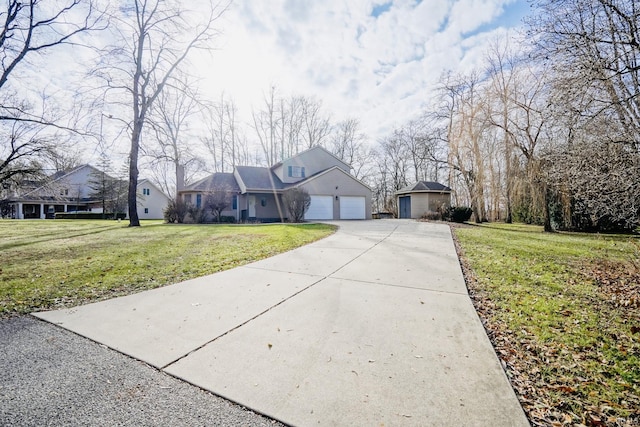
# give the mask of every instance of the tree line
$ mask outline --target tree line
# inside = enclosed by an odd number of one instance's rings
[[[454,203],[470,206],[476,222],[499,220],[543,224],[546,230],[633,231],[638,227],[640,215],[640,97],[640,9],[634,1],[537,0],[532,2],[535,12],[528,18],[526,40],[513,44],[508,38],[496,39],[485,54],[484,66],[465,74],[446,73],[440,79],[434,100],[420,116],[409,121],[380,142],[379,171],[375,188],[392,211],[394,207],[388,196],[401,187],[421,179],[442,180],[455,190]]]
[[[131,225],[138,225],[135,189],[140,165],[153,172],[155,181],[168,193],[174,193],[178,175],[186,169],[187,180],[206,172],[230,172],[235,165],[270,165],[318,144],[353,166],[353,174],[372,188],[374,211],[397,212],[394,192],[421,179],[441,182],[454,189],[453,205],[472,207],[474,221],[520,221],[545,225],[545,230],[634,230],[638,225],[640,202],[640,66],[639,8],[632,0],[533,0],[525,34],[494,39],[485,54],[483,65],[465,74],[444,72],[422,110],[377,141],[369,141],[356,116],[334,120],[323,108],[321,99],[299,94],[283,94],[275,87],[269,88],[243,121],[233,98],[223,93],[214,101],[198,92],[198,82],[189,73],[191,53],[209,49],[217,34],[216,22],[228,5],[204,1],[205,9],[191,10],[177,1],[135,0],[113,6],[92,0],[11,1],[0,11],[2,63],[0,79],[0,182],[5,190],[21,180],[39,177],[44,169],[62,170],[78,162],[72,147],[77,140],[92,140],[100,153],[109,152],[111,140],[129,140],[127,176]],[[80,46],[95,60],[79,85],[62,96],[45,91],[24,91],[25,70],[32,64],[42,64],[65,45]],[[61,108],[61,100],[75,99],[70,108]],[[107,137],[105,127],[117,131]]]

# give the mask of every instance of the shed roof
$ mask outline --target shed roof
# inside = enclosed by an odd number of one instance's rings
[[[420,181],[415,184],[405,187],[397,191],[396,194],[408,193],[415,192],[427,192],[450,193],[452,189],[438,182],[424,181]]]

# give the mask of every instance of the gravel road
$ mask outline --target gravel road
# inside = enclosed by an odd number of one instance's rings
[[[165,374],[152,367],[50,324],[31,317],[27,316],[0,320],[0,426],[244,426],[283,426],[277,422]]]

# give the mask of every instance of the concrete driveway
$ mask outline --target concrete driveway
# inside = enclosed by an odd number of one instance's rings
[[[374,425],[529,426],[468,296],[448,226],[403,220],[337,222],[339,231],[326,239],[271,258],[231,270],[134,295],[65,310],[34,314],[42,318],[152,365],[172,375],[283,422],[295,425]]]

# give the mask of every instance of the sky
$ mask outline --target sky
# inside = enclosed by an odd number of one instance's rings
[[[464,72],[479,67],[488,44],[499,36],[515,37],[530,6],[525,0],[235,0],[217,23],[221,32],[214,52],[193,62],[204,81],[205,93],[215,98],[223,91],[236,102],[240,115],[248,121],[253,107],[258,109],[272,86],[281,96],[300,95],[317,97],[334,122],[356,117],[370,141],[375,142],[420,113],[429,103],[439,78],[445,71]]]

